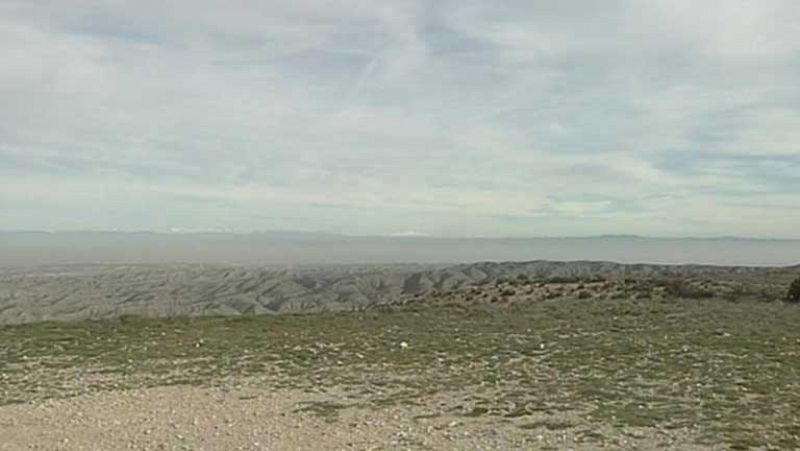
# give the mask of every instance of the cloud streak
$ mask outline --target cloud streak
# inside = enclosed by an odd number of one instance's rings
[[[576,235],[622,233],[657,235],[800,237],[800,131],[800,6],[791,0],[731,1],[712,7],[686,1],[536,2],[418,1],[272,2],[138,2],[128,5],[96,1],[32,2],[0,1],[0,51],[6,60],[0,69],[0,229],[305,230],[371,234],[416,233],[447,236]]]

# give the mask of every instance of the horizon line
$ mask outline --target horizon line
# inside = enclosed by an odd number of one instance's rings
[[[248,231],[222,230],[149,230],[81,229],[0,229],[0,234],[45,234],[49,235],[64,234],[99,234],[189,236],[194,235],[217,235],[248,236],[273,234],[277,235],[281,234],[312,237],[313,236],[335,238],[376,238],[406,240],[418,239],[445,240],[514,240],[537,239],[561,240],[574,239],[596,239],[600,238],[623,239],[683,240],[741,240],[764,241],[800,241],[800,237],[767,237],[732,235],[694,236],[664,236],[629,234],[568,235],[560,236],[525,235],[503,236],[448,236],[424,234],[365,234],[357,235],[323,231],[314,231],[271,229]]]

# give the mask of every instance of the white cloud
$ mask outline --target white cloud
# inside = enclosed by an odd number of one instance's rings
[[[788,168],[800,167],[800,89],[795,81],[800,74],[800,6],[791,1],[729,2],[713,7],[686,2],[502,2],[249,2],[75,2],[2,2],[0,10],[0,150],[0,228],[130,228],[239,229],[321,229],[340,232],[387,233],[404,230],[447,235],[496,235],[588,233],[797,235],[797,216],[776,217],[768,205],[786,205],[800,188],[800,180]],[[747,202],[741,195],[760,195],[763,203]]]

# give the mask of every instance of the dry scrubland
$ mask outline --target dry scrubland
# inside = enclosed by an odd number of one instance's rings
[[[0,270],[0,325],[53,320],[74,320],[114,318],[128,314],[152,317],[222,315],[248,315],[361,310],[443,292],[453,292],[475,284],[517,283],[535,281],[560,282],[600,280],[615,285],[607,288],[628,290],[638,289],[637,296],[648,296],[647,286],[655,290],[657,284],[670,295],[681,297],[714,297],[731,300],[746,299],[772,300],[782,296],[788,283],[800,272],[800,268],[775,268],[711,266],[627,265],[608,262],[567,262],[533,261],[497,263],[490,262],[449,266],[397,265],[351,265],[287,268],[214,265],[74,265]],[[530,300],[559,295],[535,285],[524,295]],[[603,289],[598,297],[617,296],[611,289]],[[623,282],[641,286],[617,286]],[[588,293],[574,293],[584,297]]]
[[[798,449],[800,440],[800,309],[764,295],[740,296],[729,281],[698,280],[691,283],[625,280],[534,280],[521,276],[417,296],[401,305],[381,306],[359,312],[272,316],[146,318],[127,316],[112,320],[17,325],[0,327],[0,422],[1,450],[35,441],[45,449],[193,449],[595,449],[599,447],[638,449]]]

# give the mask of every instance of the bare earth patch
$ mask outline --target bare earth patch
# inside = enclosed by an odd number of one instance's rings
[[[310,393],[300,390],[268,390],[245,387],[230,389],[204,387],[173,386],[98,393],[71,398],[0,407],[0,450],[42,449],[53,450],[308,450],[453,449],[476,450],[503,449],[597,449],[598,441],[583,442],[586,429],[574,427],[582,421],[569,415],[558,418],[546,416],[515,421],[446,415],[425,415],[433,406],[394,406],[376,410],[364,407],[347,407],[358,402],[359,398],[342,392]],[[613,448],[633,449],[698,448],[689,442],[685,433],[665,433],[652,428],[635,428],[623,431],[600,428],[593,432],[596,436],[616,435]],[[446,396],[429,399],[429,404],[446,403]]]

